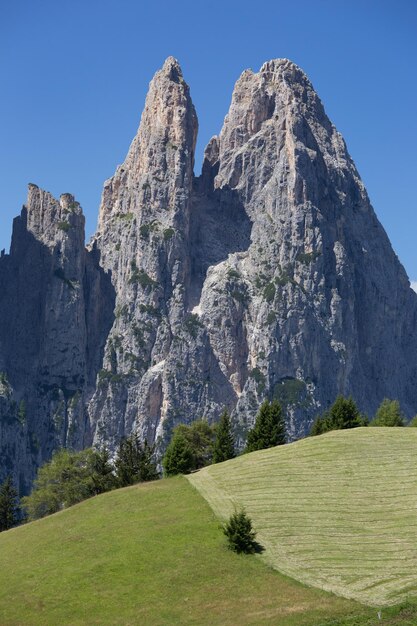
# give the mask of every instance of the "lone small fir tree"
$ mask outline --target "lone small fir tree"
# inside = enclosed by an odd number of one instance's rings
[[[365,415],[361,415],[355,403],[352,398],[346,398],[342,396],[338,396],[330,409],[321,415],[317,416],[311,427],[310,436],[316,436],[334,430],[349,429],[368,425],[368,421]]]
[[[256,533],[253,529],[251,520],[243,509],[233,513],[228,521],[223,528],[223,531],[227,538],[229,550],[230,549],[238,553],[253,554],[259,548],[259,544],[255,541]]]

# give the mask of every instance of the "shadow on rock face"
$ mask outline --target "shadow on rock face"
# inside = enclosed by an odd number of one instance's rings
[[[229,254],[248,250],[251,240],[252,222],[246,212],[245,208],[239,199],[238,193],[228,187],[198,193],[199,180],[197,178],[196,182],[191,214],[190,237],[191,272],[191,283],[189,291],[188,309],[192,309],[199,302],[204,281],[209,267],[226,260]]]

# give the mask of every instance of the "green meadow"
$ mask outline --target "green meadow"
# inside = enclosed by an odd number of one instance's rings
[[[417,441],[411,429],[373,429],[367,444],[365,432],[335,433],[246,456],[205,469],[187,478],[177,477],[117,490],[91,499],[56,514],[0,534],[0,626],[126,625],[187,625],[372,626],[376,624],[410,626],[417,624],[417,605],[407,604],[382,608],[382,620],[377,619],[377,597],[382,597],[381,605],[407,596],[400,588],[407,579],[411,595],[417,570],[411,571],[416,524],[410,525],[416,512],[415,447]],[[261,555],[238,555],[228,550],[217,515],[225,516],[234,503],[243,503],[252,517],[266,551]],[[373,568],[374,588],[363,584],[371,575],[371,556],[379,557]],[[363,596],[362,603],[341,595]],[[198,487],[213,506],[216,515],[194,485]],[[310,587],[274,569],[309,583]],[[338,595],[317,588],[334,588]]]
[[[376,607],[392,605],[417,596],[417,430],[406,428],[360,428],[338,431],[243,456],[225,463],[208,467],[188,478],[206,499],[220,518],[225,519],[236,506],[243,506],[252,519],[260,542],[266,549],[262,557],[265,563],[300,581]]]

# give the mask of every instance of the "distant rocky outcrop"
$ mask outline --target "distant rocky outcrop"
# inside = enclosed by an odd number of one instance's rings
[[[257,74],[247,69],[237,81],[222,131],[207,145],[201,177],[193,175],[197,117],[178,62],[170,56],[151,82],[139,129],[123,164],[104,186],[97,233],[85,249],[84,220],[79,204],[67,193],[58,200],[30,184],[27,204],[15,221],[10,254],[0,258],[0,429],[1,477],[11,470],[25,492],[38,466],[59,446],[84,447],[93,443],[114,449],[121,437],[135,429],[162,450],[174,425],[205,416],[214,422],[226,405],[232,412],[236,436],[241,445],[264,396],[277,397],[286,409],[288,434],[292,439],[306,434],[314,416],[328,406],[338,393],[352,394],[362,410],[372,413],[384,396],[398,399],[409,417],[417,411],[417,297],[378,220],[342,138],[326,116],[321,102],[304,73],[286,58],[265,63]]]

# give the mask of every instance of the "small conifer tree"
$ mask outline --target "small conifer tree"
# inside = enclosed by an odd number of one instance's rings
[[[115,461],[116,477],[119,485],[122,487],[145,481],[155,480],[159,477],[155,463],[153,460],[154,447],[149,445],[146,440],[142,443],[137,433],[132,433],[130,436],[121,440]]]
[[[271,403],[266,399],[262,404],[257,415],[254,427],[248,434],[247,443],[245,448],[245,452],[250,452],[280,445],[285,443],[285,424],[280,403],[276,399]]]
[[[311,436],[319,435],[334,430],[355,428],[368,425],[368,419],[365,415],[361,415],[355,403],[352,398],[346,398],[340,395],[336,399],[332,406],[324,413],[316,418],[312,425],[310,432]]]
[[[340,429],[345,429],[354,428],[362,425],[362,421],[360,413],[355,403],[351,397],[345,398],[342,396],[338,396],[330,409],[328,420],[330,428],[327,430]]]
[[[320,415],[316,417],[311,427],[310,432],[310,436],[316,436],[322,434],[327,431],[327,416],[326,414],[322,416]]]
[[[139,466],[139,477],[140,481],[151,481],[155,480],[159,478],[159,474],[157,469],[156,464],[153,459],[154,455],[155,446],[149,445],[146,438],[142,446],[142,453],[140,457]]]
[[[213,457],[212,459],[213,463],[219,463],[231,459],[235,457],[234,442],[231,430],[231,425],[230,416],[226,408],[222,414],[216,430],[216,437],[213,448]]]
[[[113,468],[110,462],[110,453],[105,447],[100,450],[94,450],[91,456],[91,468],[92,490],[93,494],[96,495],[112,490],[116,485],[116,481],[113,472]]]
[[[165,475],[170,476],[178,474],[186,474],[193,470],[195,461],[193,451],[191,446],[184,435],[180,432],[176,432],[167,448],[166,452],[163,458],[162,463]]]
[[[251,520],[243,509],[240,511],[235,511],[224,526],[223,531],[227,538],[229,550],[230,549],[238,553],[245,553],[250,554],[255,552],[258,546],[257,542],[255,541],[256,533],[253,529]]]
[[[400,405],[398,401],[385,398],[382,402],[377,411],[374,420],[370,424],[370,426],[384,426],[393,427],[404,426],[404,418],[400,408]]]
[[[0,531],[8,530],[18,524],[20,516],[20,508],[18,495],[13,483],[12,479],[9,475],[4,481],[0,487]]]

